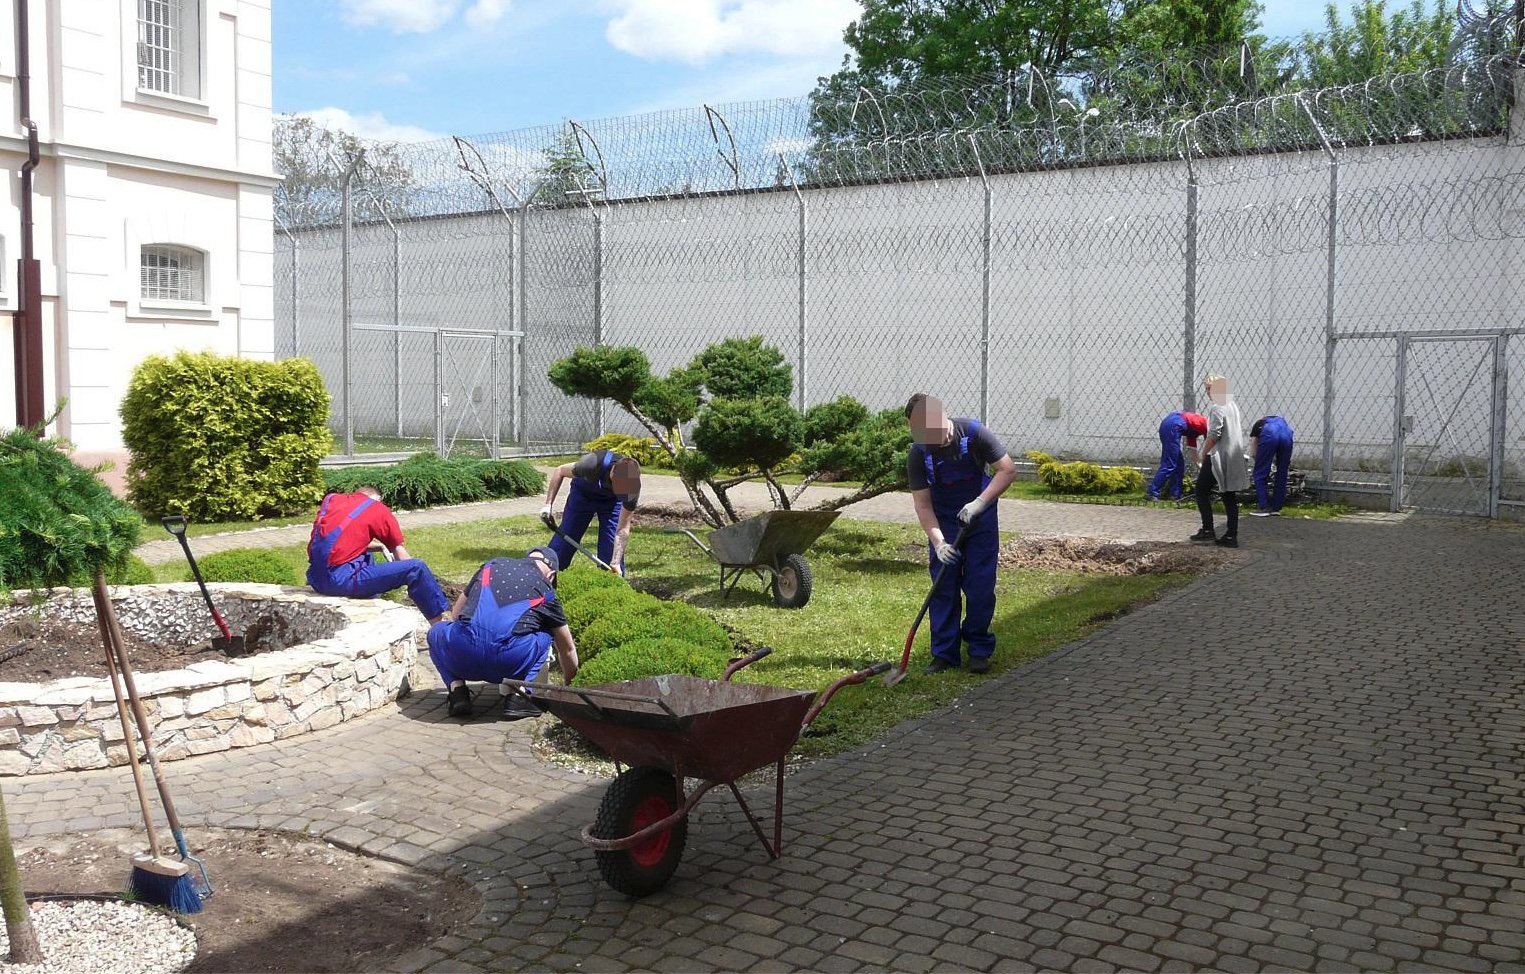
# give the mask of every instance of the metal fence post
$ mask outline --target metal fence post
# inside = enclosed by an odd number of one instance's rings
[[[393,237],[392,260],[393,293],[392,310],[392,325],[400,330],[401,325],[400,272],[400,233],[388,217],[386,221]],[[394,354],[394,412],[397,438],[402,438],[404,432],[401,398],[401,383],[403,374],[401,344],[401,330],[393,334]]]
[[[434,330],[433,341],[434,363],[434,405],[435,451],[437,455],[443,458],[446,454],[444,429],[445,425],[443,391],[442,330],[438,327]]]
[[[797,361],[796,408],[804,413],[808,400],[807,343],[808,303],[808,211],[807,202],[784,155],[780,153],[778,157],[796,198],[798,217],[797,252]]]
[[[1334,379],[1336,336],[1335,330],[1336,316],[1337,249],[1339,226],[1339,157],[1306,100],[1299,94],[1296,100],[1311,122],[1329,159],[1329,202],[1327,220],[1326,266],[1326,289],[1322,478],[1325,485],[1332,481],[1334,444],[1333,421]]]
[[[1195,411],[1195,353],[1197,306],[1199,183],[1193,166],[1188,128],[1183,125],[1178,132],[1182,147],[1182,155],[1187,168],[1186,201],[1183,331],[1182,362],[1182,410]]]
[[[355,173],[363,159],[365,150],[361,148],[351,160],[342,177],[341,188],[342,215],[341,238],[342,364],[343,421],[346,456],[355,456],[354,439],[351,372],[353,322],[350,287],[350,239],[352,224],[352,199],[351,184]]]
[[[600,347],[604,344],[603,324],[604,248],[603,244],[604,232],[602,214],[596,207],[591,207],[593,217],[594,253],[593,308],[594,348]],[[605,431],[605,401],[599,398],[596,405],[596,436],[602,436]]]
[[[1404,451],[1403,447],[1406,403],[1404,388],[1406,369],[1408,342],[1407,337],[1399,335],[1397,339],[1398,344],[1396,358],[1393,429],[1393,454],[1391,460],[1391,488],[1389,504],[1389,511],[1393,513],[1400,511],[1402,504],[1404,469]]]
[[[971,134],[969,138],[982,184],[983,204],[983,216],[981,250],[982,273],[981,293],[980,370],[979,418],[982,423],[989,424],[989,361],[992,267],[992,192],[990,182],[978,149],[975,137]]]

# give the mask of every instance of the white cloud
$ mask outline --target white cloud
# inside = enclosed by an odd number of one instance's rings
[[[613,47],[640,58],[700,63],[719,56],[733,54],[762,54],[804,59],[840,50],[845,27],[862,13],[859,0],[609,0],[617,15],[607,25],[606,38]]]
[[[310,118],[318,125],[325,128],[342,130],[365,140],[401,143],[412,143],[430,141],[443,138],[443,135],[417,126],[388,122],[379,111],[355,115],[341,108],[331,106],[295,113]]]
[[[511,4],[509,0],[477,0],[465,11],[464,18],[467,24],[473,28],[480,29],[491,26],[503,17],[507,12]]]
[[[459,0],[342,0],[341,9],[346,20],[355,25],[364,27],[377,26],[399,33],[428,33],[444,25],[456,12]]]

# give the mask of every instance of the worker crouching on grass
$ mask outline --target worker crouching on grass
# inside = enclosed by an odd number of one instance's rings
[[[553,647],[566,682],[570,683],[578,668],[577,651],[562,607],[554,592],[557,553],[545,546],[532,549],[525,558],[492,558],[477,571],[454,605],[454,620],[433,625],[427,635],[430,657],[447,689],[447,711],[450,716],[469,718],[473,710],[467,680],[500,683],[504,678],[532,682],[541,674]],[[537,707],[515,692],[507,697],[502,718],[511,720],[538,715]]]
[[[404,547],[401,528],[376,487],[367,485],[351,493],[330,493],[324,499],[314,523],[308,547],[308,584],[321,595],[368,599],[404,585],[417,608],[431,623],[440,621],[448,607],[448,600],[427,565],[420,559],[411,558]],[[393,554],[393,561],[374,564],[368,550],[373,540],[382,544]]]
[[[641,487],[641,471],[639,463],[632,458],[609,450],[599,450],[586,454],[574,463],[559,465],[548,480],[546,501],[540,512],[543,520],[553,516],[553,504],[563,480],[571,478],[571,485],[559,528],[560,534],[549,543],[558,556],[560,569],[567,568],[576,552],[572,542],[580,543],[590,521],[596,517],[599,521],[598,558],[624,575],[624,555],[630,531],[632,515],[638,504]]]
[[[961,642],[967,649],[972,673],[988,672],[996,640],[990,628],[994,613],[999,538],[996,500],[1015,479],[1016,468],[1005,448],[988,428],[974,419],[947,417],[940,400],[919,392],[911,397],[905,409],[914,440],[908,452],[907,474],[917,517],[928,538],[930,572],[937,581],[929,600],[932,661],[926,672],[932,675],[961,666]],[[960,551],[951,541],[965,524],[969,527]]]

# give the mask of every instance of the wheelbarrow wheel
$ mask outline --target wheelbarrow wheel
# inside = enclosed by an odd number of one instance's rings
[[[670,815],[679,808],[677,784],[673,775],[663,769],[642,766],[629,768],[618,776],[610,786],[599,808],[592,835],[599,838],[620,838],[631,834]],[[631,897],[646,896],[662,888],[676,870],[686,842],[687,817],[676,822],[671,828],[627,850],[596,851],[595,855],[602,876],[611,887]]]
[[[812,575],[810,567],[804,557],[798,554],[790,554],[774,574],[772,581],[772,591],[775,604],[785,608],[802,608],[810,599],[812,587]]]

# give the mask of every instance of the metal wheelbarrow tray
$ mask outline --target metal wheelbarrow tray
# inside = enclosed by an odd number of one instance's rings
[[[710,531],[708,546],[687,528],[669,528],[669,532],[685,534],[719,565],[721,593],[727,598],[744,572],[750,572],[770,584],[775,603],[782,607],[797,608],[806,604],[811,596],[812,573],[803,553],[839,517],[839,512],[774,510]]]
[[[676,869],[686,841],[687,814],[708,791],[722,784],[729,788],[771,859],[781,856],[785,757],[804,730],[838,690],[890,669],[887,661],[843,677],[821,692],[728,682],[737,670],[772,652],[766,648],[732,663],[721,680],[669,675],[594,687],[563,687],[504,681],[519,688],[533,688],[533,703],[577,730],[610,755],[622,770],[605,794],[594,823],[581,830],[582,841],[594,850],[601,874],[611,887],[632,897],[645,896],[663,887]],[[775,764],[775,805],[772,842],[734,782],[769,764]],[[690,778],[700,782],[689,792]]]

